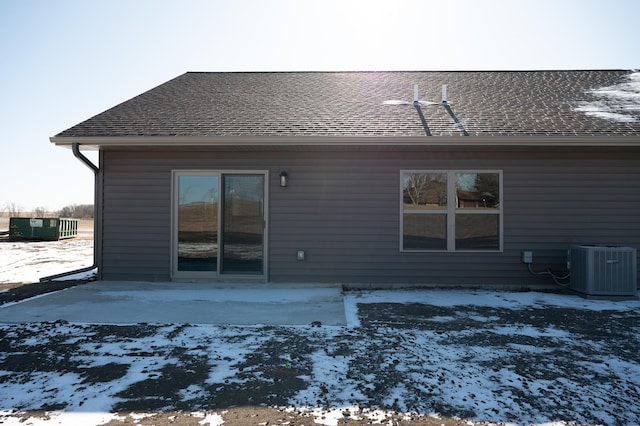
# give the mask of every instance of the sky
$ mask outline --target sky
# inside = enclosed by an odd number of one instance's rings
[[[105,110],[188,71],[305,71],[628,69],[640,69],[639,27],[640,3],[636,0],[460,0],[456,1],[408,0],[381,1],[373,0],[120,0],[98,1],[78,0],[0,0],[0,211],[15,210],[30,211],[40,207],[53,212],[71,204],[93,203],[93,176],[91,170],[75,158],[69,149],[54,146],[48,138]],[[96,152],[84,153],[96,163]]]

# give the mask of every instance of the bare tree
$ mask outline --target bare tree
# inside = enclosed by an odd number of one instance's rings
[[[404,201],[406,204],[421,205],[427,205],[431,204],[440,205],[446,205],[446,175],[438,173],[412,173],[405,176],[404,185]]]
[[[88,219],[93,218],[94,209],[94,205],[76,205],[72,205],[66,206],[58,212],[59,217],[69,218],[84,219]]]
[[[37,217],[44,217],[47,215],[47,211],[46,207],[40,206],[41,207],[36,207],[33,212],[34,216]]]
[[[405,198],[408,198],[412,204],[417,205],[422,198],[427,186],[428,181],[428,177],[423,174],[412,173],[408,175],[405,184],[404,190]]]
[[[4,207],[4,210],[8,213],[10,217],[18,217],[20,214],[22,210],[22,206],[20,206],[15,203],[6,203]]]

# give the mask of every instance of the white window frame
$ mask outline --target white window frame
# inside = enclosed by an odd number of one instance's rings
[[[404,169],[400,170],[399,189],[399,220],[400,224],[399,228],[399,251],[405,253],[417,253],[426,252],[445,253],[449,252],[454,253],[500,253],[504,251],[503,212],[504,207],[503,186],[503,171],[491,169],[487,170],[479,169],[441,170],[425,169]],[[405,249],[403,240],[404,236],[404,206],[403,193],[404,187],[403,176],[408,173],[425,174],[446,174],[447,178],[447,205],[446,209],[438,209],[412,212],[409,214],[446,214],[447,249]],[[454,200],[456,199],[456,174],[498,174],[499,178],[499,197],[500,201],[498,209],[492,210],[485,210],[456,208],[456,204]],[[456,240],[455,229],[456,214],[465,214],[498,215],[498,221],[499,245],[498,249],[492,250],[468,249],[455,249]]]

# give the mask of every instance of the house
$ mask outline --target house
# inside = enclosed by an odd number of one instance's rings
[[[529,273],[520,253],[532,250],[535,266],[565,272],[567,248],[576,244],[640,246],[640,73],[622,70],[593,71],[469,72],[324,72],[186,73],[51,137],[55,145],[72,148],[77,157],[86,162],[82,150],[99,150],[99,165],[87,164],[95,171],[97,212],[95,258],[101,279],[158,281],[225,280],[304,283],[332,283],[389,287],[395,285],[537,287],[552,281]]]

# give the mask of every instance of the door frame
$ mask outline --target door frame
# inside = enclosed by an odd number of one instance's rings
[[[170,275],[172,281],[231,281],[266,282],[268,278],[268,245],[269,237],[268,233],[269,227],[269,170],[233,169],[176,169],[171,171],[171,227],[170,232],[171,236],[170,255]],[[222,274],[221,269],[223,226],[223,198],[224,190],[223,175],[264,175],[263,202],[263,257],[262,274]],[[216,271],[178,271],[178,231],[179,187],[177,183],[180,176],[217,176],[219,196],[218,207],[218,233],[217,237],[218,251],[218,257]]]

